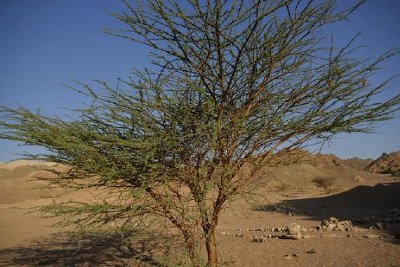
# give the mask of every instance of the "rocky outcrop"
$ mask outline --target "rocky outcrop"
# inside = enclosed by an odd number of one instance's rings
[[[329,217],[331,218],[322,221],[321,223],[321,227],[320,229],[327,231],[351,231],[355,230],[355,228],[350,220],[347,220],[341,221],[338,219],[334,217]]]
[[[396,151],[398,152],[393,152],[389,154],[385,153],[382,154],[379,158],[374,161],[367,167],[366,166],[366,170],[373,173],[390,174],[400,174],[400,151]]]

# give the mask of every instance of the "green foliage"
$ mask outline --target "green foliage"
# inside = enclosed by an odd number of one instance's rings
[[[346,19],[362,2],[358,2],[343,12],[335,8],[335,1],[201,1],[191,0],[182,5],[175,1],[148,0],[133,4],[125,3],[128,11],[121,13],[110,13],[128,27],[122,31],[106,29],[107,33],[140,43],[151,48],[154,70],[138,71],[118,88],[112,88],[107,83],[98,81],[97,89],[80,82],[75,89],[92,100],[76,112],[76,116],[68,121],[32,112],[22,107],[15,109],[1,107],[0,138],[45,147],[51,152],[45,155],[29,155],[38,159],[55,162],[69,167],[62,171],[53,170],[59,176],[52,181],[58,185],[84,189],[105,190],[112,200],[108,203],[68,203],[51,205],[43,210],[58,215],[78,216],[73,222],[89,226],[115,220],[125,225],[145,217],[158,216],[163,217],[180,230],[193,262],[199,262],[195,254],[199,231],[206,244],[209,266],[216,264],[215,232],[220,211],[227,200],[243,191],[260,168],[277,165],[282,157],[305,144],[325,142],[338,133],[370,132],[374,123],[390,119],[398,108],[400,95],[381,101],[376,97],[389,85],[394,76],[374,87],[369,82],[384,60],[397,54],[399,50],[392,50],[371,61],[353,56],[358,47],[354,47],[355,38],[342,48],[328,46],[322,28],[332,23]]]
[[[319,187],[320,187],[328,194],[330,193],[331,189],[334,184],[336,180],[336,178],[334,177],[316,177],[311,181]]]

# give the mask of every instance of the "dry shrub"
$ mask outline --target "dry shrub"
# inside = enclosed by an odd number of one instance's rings
[[[331,176],[327,177],[317,177],[312,180],[312,181],[316,186],[321,187],[328,195],[330,192],[332,187],[336,180],[336,178]]]

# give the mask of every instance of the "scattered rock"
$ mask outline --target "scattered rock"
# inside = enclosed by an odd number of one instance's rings
[[[369,235],[364,235],[364,238],[373,239],[377,239],[382,238],[380,235],[374,234],[367,234]]]
[[[252,241],[255,242],[257,242],[262,243],[267,241],[267,238],[263,237],[254,237]]]
[[[347,220],[341,221],[334,217],[330,217],[330,218],[321,222],[321,226],[316,228],[317,230],[332,231],[352,231],[356,229],[350,220]]]
[[[291,260],[291,256],[287,254],[288,255],[285,255],[284,254],[283,259],[287,260]]]
[[[383,223],[382,222],[378,222],[373,225],[378,229],[383,229],[384,227]]]
[[[313,254],[317,253],[317,250],[313,248],[307,251],[308,254]]]

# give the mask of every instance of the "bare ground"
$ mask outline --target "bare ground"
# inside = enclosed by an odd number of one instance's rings
[[[261,197],[256,197],[257,201],[250,203],[241,199],[234,200],[223,212],[217,232],[217,240],[219,247],[219,260],[222,266],[400,266],[400,181],[395,177],[377,176],[359,179],[353,184],[338,184],[329,195],[312,185],[296,186],[275,191],[268,187],[259,187],[257,192]],[[68,232],[64,229],[52,228],[53,219],[40,218],[36,213],[31,213],[33,207],[47,201],[49,192],[39,192],[37,188],[27,186],[30,176],[25,176],[29,169],[23,169],[20,165],[17,172],[3,171],[8,174],[0,178],[0,266],[159,266],[172,265],[181,249],[167,232],[163,235],[144,230],[131,233],[129,240],[122,233],[104,232],[94,232],[77,235]],[[347,231],[316,230],[322,220],[336,216],[340,221],[351,220],[356,227]],[[269,236],[282,235],[282,229],[292,223],[297,223],[307,230],[299,240],[270,238]],[[159,251],[167,251],[167,255],[162,255]],[[254,242],[260,239],[264,242]]]

